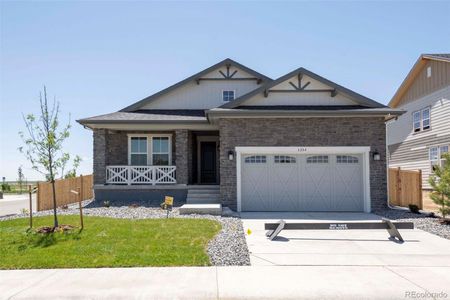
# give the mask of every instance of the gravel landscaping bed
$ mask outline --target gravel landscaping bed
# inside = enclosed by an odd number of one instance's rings
[[[439,236],[450,240],[450,225],[444,225],[439,223],[439,218],[432,216],[428,216],[424,214],[418,214],[412,213],[408,210],[385,209],[383,210],[379,210],[372,212],[374,213],[392,220],[395,220],[399,222],[413,222],[416,228],[420,229]]]
[[[179,215],[179,208],[174,208],[169,215],[170,218],[200,218],[214,220],[218,221],[222,225],[222,229],[217,236],[210,241],[208,245],[207,252],[213,265],[224,266],[250,265],[249,253],[241,220],[239,218],[192,214],[190,215]],[[101,207],[90,199],[83,202],[84,209],[82,213],[86,216],[92,216],[131,219],[166,218],[166,212],[159,208],[149,207],[131,207],[127,206]],[[79,214],[78,205],[69,205],[68,209],[58,209],[58,215],[68,215]],[[30,215],[24,214],[20,214],[4,217],[0,217],[0,221],[27,217]],[[44,216],[53,214],[52,210],[36,212],[32,216]]]

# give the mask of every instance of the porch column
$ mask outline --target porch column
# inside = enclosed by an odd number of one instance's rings
[[[176,175],[176,179],[178,184],[189,184],[189,169],[190,151],[191,148],[190,143],[190,137],[189,139],[190,134],[188,130],[184,129],[175,130],[175,155]]]
[[[106,142],[107,144],[106,137],[106,130],[102,129],[95,129],[93,132],[93,166],[94,184],[105,184],[106,180],[106,147],[107,149]]]

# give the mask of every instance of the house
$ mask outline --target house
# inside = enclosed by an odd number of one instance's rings
[[[400,167],[405,170],[420,170],[422,174],[423,199],[426,204],[431,187],[428,180],[436,165],[442,166],[443,162],[440,155],[449,151],[450,141],[450,54],[423,54],[418,59],[402,83],[389,103],[390,107],[407,111],[395,121],[387,123],[389,162],[389,167],[394,168]]]
[[[386,206],[386,120],[400,116],[404,111],[389,108],[303,68],[299,68],[274,80],[230,59],[226,59],[157,93],[113,113],[77,120],[83,125],[93,131],[95,196],[97,200],[146,201],[159,204],[165,195],[173,195],[177,203],[203,203],[216,202],[237,211],[366,211]]]

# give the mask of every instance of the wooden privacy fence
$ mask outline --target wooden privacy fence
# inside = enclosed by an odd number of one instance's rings
[[[408,170],[402,170],[399,168],[389,168],[389,194],[390,204],[396,206],[408,207],[409,203],[410,204],[418,205],[419,209],[423,209],[422,192],[422,174],[420,170],[416,171]]]
[[[77,190],[79,187],[82,199],[83,200],[91,199],[93,196],[93,175],[88,175],[86,176],[82,176],[71,178],[59,180],[55,181],[56,196],[57,206],[59,207],[67,204],[76,203],[78,200],[77,196],[72,193],[71,194],[71,190]],[[38,183],[37,198],[37,210],[39,211],[51,209],[53,208],[53,203],[52,184],[49,182],[42,183]]]

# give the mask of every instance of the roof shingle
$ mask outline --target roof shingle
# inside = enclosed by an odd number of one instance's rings
[[[140,123],[178,122],[206,122],[207,120],[204,110],[138,110],[133,112],[116,112],[92,117],[78,120],[78,122],[82,124],[95,123],[121,122]]]

